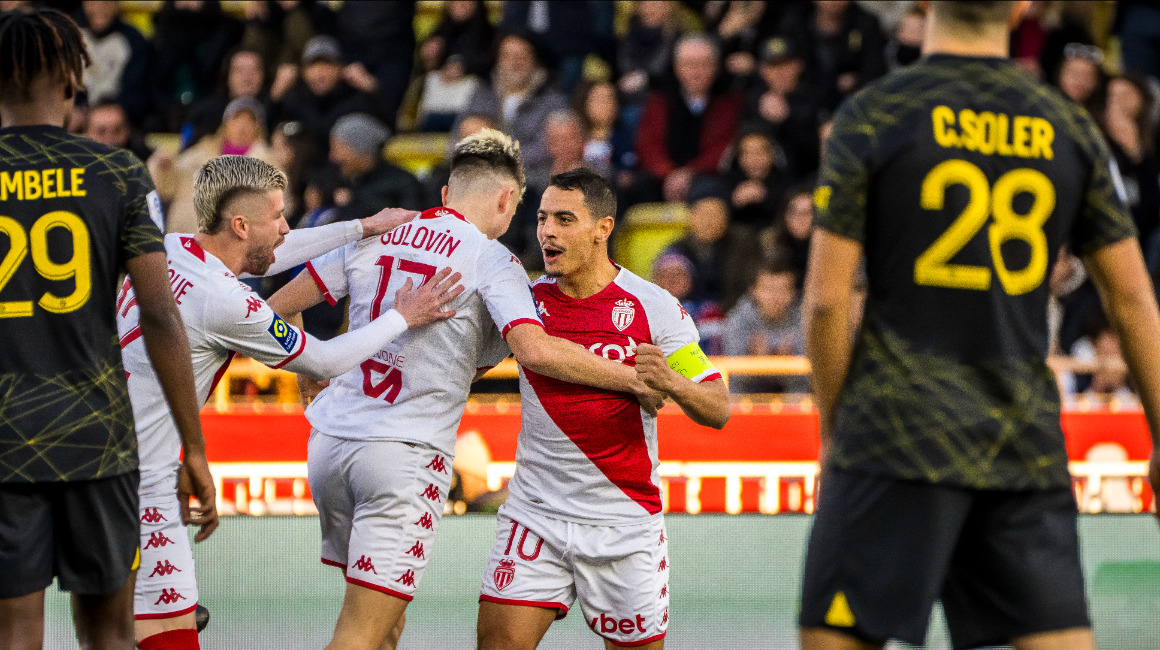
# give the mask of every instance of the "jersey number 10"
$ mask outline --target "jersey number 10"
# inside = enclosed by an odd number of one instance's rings
[[[47,311],[61,314],[75,311],[85,304],[90,296],[92,285],[90,257],[90,234],[83,220],[74,213],[66,211],[54,211],[39,217],[27,234],[21,223],[9,217],[0,216],[0,233],[6,235],[9,241],[9,250],[0,262],[0,292],[7,285],[31,249],[33,266],[40,275],[47,279],[57,281],[75,278],[75,287],[72,293],[62,297],[46,291],[39,299],[37,304]],[[48,254],[48,234],[51,229],[60,227],[71,233],[73,253],[71,259],[61,263],[54,262]],[[33,315],[33,304],[31,300],[0,302],[0,318],[29,317]]]
[[[373,399],[382,399],[392,404],[402,389],[402,374],[400,369],[372,358],[365,361],[360,365],[363,375],[363,386],[364,394]],[[381,315],[382,303],[385,298],[392,274],[396,267],[401,273],[413,273],[424,277],[416,286],[424,284],[437,273],[436,266],[391,256],[381,256],[375,263],[381,267],[377,291],[371,307],[370,320],[375,320]],[[383,375],[382,379],[376,383],[373,379],[372,373],[379,373]]]
[[[992,187],[981,168],[967,161],[952,158],[937,165],[924,177],[921,188],[921,205],[925,210],[943,210],[946,191],[952,185],[963,185],[970,191],[967,205],[947,230],[934,241],[914,262],[914,282],[920,285],[986,291],[991,287],[992,271],[984,266],[953,264],[949,261],[993,218],[987,232],[994,269],[1005,292],[1010,295],[1020,295],[1038,288],[1045,278],[1048,264],[1048,242],[1042,227],[1055,208],[1056,194],[1051,181],[1040,171],[1029,168],[1014,169],[1000,176]],[[1001,246],[1008,241],[1024,241],[1030,246],[1030,262],[1022,269],[1010,271],[1003,260]],[[1016,213],[1013,205],[1016,195],[1026,192],[1033,196],[1031,205],[1026,214]]]

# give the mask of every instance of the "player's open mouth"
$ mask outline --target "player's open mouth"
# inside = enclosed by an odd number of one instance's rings
[[[542,247],[542,251],[545,262],[553,261],[562,255],[565,250],[552,244],[544,244]]]

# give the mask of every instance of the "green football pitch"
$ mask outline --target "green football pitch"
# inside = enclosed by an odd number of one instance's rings
[[[672,515],[667,518],[672,568],[671,621],[665,647],[672,649],[776,649],[796,647],[795,622],[804,545],[811,519],[805,516]],[[212,611],[210,627],[200,636],[203,649],[289,649],[324,647],[334,626],[345,585],[338,570],[320,565],[318,521],[312,517],[267,517],[227,517],[211,539],[195,548],[201,602]],[[1097,639],[1103,649],[1160,649],[1160,527],[1147,515],[1083,515],[1080,521],[1083,560]],[[485,559],[494,537],[493,516],[446,516],[431,556],[431,563],[409,611],[400,649],[473,648],[477,598]],[[600,640],[586,626],[578,606],[565,619],[554,624],[541,645],[542,649],[601,648]],[[66,596],[53,589],[49,591],[46,649],[74,648]],[[936,610],[926,647],[949,648],[944,627]]]

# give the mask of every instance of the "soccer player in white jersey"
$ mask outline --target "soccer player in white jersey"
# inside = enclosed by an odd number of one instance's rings
[[[385,212],[367,219],[289,233],[282,211],[286,175],[266,162],[241,156],[220,156],[202,167],[193,185],[200,232],[192,236],[172,234],[165,237],[171,287],[190,341],[197,395],[203,403],[236,352],[244,354],[272,367],[283,367],[319,378],[331,378],[351,369],[407,329],[455,315],[438,309],[458,293],[448,290],[458,278],[446,269],[418,291],[402,290],[395,298],[393,310],[371,325],[326,341],[317,340],[283,321],[267,304],[236,278],[240,275],[260,276],[288,268],[361,237],[380,234],[412,216],[409,212]],[[142,650],[199,648],[194,613],[198,597],[192,555],[175,490],[179,468],[180,439],[140,337],[139,314],[132,285],[126,280],[117,303],[118,328],[140,449],[140,483],[141,561],[135,589],[136,635]],[[195,539],[202,541],[213,529],[204,526]]]
[[[553,621],[564,616],[577,598],[586,621],[607,647],[662,648],[668,623],[668,555],[659,484],[656,419],[626,395],[557,380],[523,365],[520,376],[522,422],[510,495],[498,514],[496,539],[483,578],[478,621],[479,647],[488,650],[535,649]],[[609,183],[593,171],[582,168],[552,176],[539,207],[537,236],[542,248],[546,274],[532,288],[546,332],[572,340],[595,354],[633,367],[646,384],[672,398],[696,423],[720,429],[731,415],[726,385],[700,349],[697,327],[671,294],[610,261],[607,243],[613,228],[617,200]]]
[[[407,278],[425,277],[444,264],[463,274],[464,293],[448,305],[456,310],[455,318],[404,334],[355,370],[332,380],[305,412],[313,427],[308,454],[309,479],[322,527],[322,562],[344,569],[347,583],[345,599],[330,648],[391,648],[397,642],[402,616],[424,573],[449,488],[455,439],[472,381],[511,352],[520,363],[544,375],[636,394],[656,407],[660,395],[646,386],[631,369],[592,354],[574,343],[546,335],[536,311],[523,267],[495,238],[505,232],[524,190],[524,176],[517,143],[498,131],[484,130],[459,142],[452,157],[450,178],[443,190],[444,207],[427,210],[417,219],[377,239],[350,244],[308,264],[315,282],[298,277],[270,299],[276,310],[290,314],[322,301],[350,295],[350,324],[355,327],[374,322],[391,304],[391,291]]]

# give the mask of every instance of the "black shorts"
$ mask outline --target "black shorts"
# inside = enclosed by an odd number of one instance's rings
[[[139,473],[134,472],[98,480],[51,483],[0,483],[0,567],[0,598],[15,598],[44,590],[59,576],[60,589],[80,594],[110,594],[123,587],[137,561],[139,544],[138,495]]]
[[[1090,627],[1078,548],[1077,505],[1070,489],[1022,492],[980,491],[830,470],[823,474],[815,519],[807,550],[799,624],[804,628],[829,628],[875,644],[895,638],[918,646],[924,642],[934,601],[941,598],[955,649],[1004,644],[1014,638],[1042,632]]]

